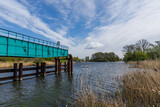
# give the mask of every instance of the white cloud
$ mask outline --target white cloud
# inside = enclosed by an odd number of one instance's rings
[[[15,0],[5,0],[2,2],[1,0],[0,5],[0,17],[10,22],[18,25],[22,27],[30,30],[36,33],[40,34],[53,40],[54,41],[61,41],[64,45],[68,45],[69,46],[73,44],[75,44],[68,38],[63,37],[61,34],[60,34],[50,29],[48,25],[45,23],[38,17],[33,14],[31,14],[29,10],[24,6]]]
[[[95,49],[103,47],[103,45],[101,43],[97,42],[93,42],[89,43],[86,47],[86,49]]]
[[[81,19],[82,19],[86,20],[87,24],[86,22],[86,27],[90,26],[91,23],[94,18],[95,20],[96,11],[96,7],[95,0],[46,0],[45,3],[46,3],[57,9],[62,15],[64,18],[65,19],[69,19],[67,23],[75,24],[72,22],[77,22]]]
[[[111,51],[115,52],[122,57],[122,47],[125,45],[129,44],[134,43],[138,40],[143,38],[149,40],[150,42],[154,42],[155,40],[159,40],[160,30],[159,31],[160,26],[159,21],[160,23],[160,1],[158,0],[151,1],[149,0],[143,0],[143,2],[139,2],[131,0],[132,1],[123,2],[127,0],[119,0],[120,3],[114,2],[112,2],[108,8],[109,13],[111,14],[111,19],[114,20],[112,24],[95,27],[95,29],[86,37],[93,41],[101,41],[100,43],[105,47],[101,48],[100,48],[92,52],[96,52],[101,51],[103,52],[108,51],[106,52]],[[116,9],[117,6],[118,9]],[[87,42],[86,45],[87,47]]]
[[[88,37],[84,40],[84,44],[86,44],[85,50],[86,49],[95,49],[102,48],[104,46],[98,41],[97,41],[90,37]]]
[[[95,1],[93,0],[78,0],[73,4],[75,4],[73,8],[73,11],[76,13],[73,13],[79,16],[81,16],[85,18],[91,18],[95,16],[95,8],[96,10]]]
[[[58,10],[65,18],[68,17],[69,11],[70,13],[70,7],[71,9],[73,0],[46,0],[44,1],[47,5],[48,4],[52,6]]]

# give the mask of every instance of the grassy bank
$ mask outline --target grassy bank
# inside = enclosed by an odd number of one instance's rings
[[[103,91],[98,94],[91,88],[89,88],[87,87],[81,90],[82,95],[79,96],[77,102],[76,100],[76,105],[83,107],[100,107],[98,106],[105,107],[123,107],[127,106],[131,107],[142,106],[159,106],[160,104],[160,61],[141,61],[139,62],[132,62],[132,64],[138,68],[140,68],[139,70],[131,72],[129,72],[122,76],[122,77],[118,80],[123,82],[123,85],[119,87],[119,91],[118,89],[116,94],[115,92],[115,97],[108,97],[107,93],[106,93]],[[101,87],[106,91],[108,90],[104,87]]]
[[[13,67],[13,64],[16,63],[23,63],[23,66],[32,66],[36,64],[36,62],[42,63],[40,62],[46,62],[47,65],[51,65],[54,64],[53,60],[54,62],[54,58],[22,58],[8,57],[0,57],[0,68],[8,68]]]
[[[5,61],[7,62],[0,62],[0,68],[9,68],[13,67],[14,63],[23,63],[23,66],[35,66],[37,64],[33,61],[30,61],[26,62],[22,61],[14,62],[9,62]],[[46,62],[47,65],[53,65],[55,63],[52,61],[44,61],[42,62]]]
[[[54,57],[48,58],[25,58],[11,57],[0,57],[0,68],[8,68],[13,67],[13,64],[16,63],[23,63],[23,66],[31,66],[36,65],[37,61],[39,63],[46,62],[47,65],[51,65],[55,64],[54,61]],[[82,60],[77,57],[74,57],[73,60],[76,61],[81,62]],[[63,61],[64,57],[58,57],[60,58],[62,63],[66,62],[68,60],[64,60]]]

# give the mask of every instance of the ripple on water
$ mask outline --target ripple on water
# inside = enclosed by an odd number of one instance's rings
[[[1,91],[0,92],[1,97],[0,98],[0,105],[5,106],[21,105],[28,106],[40,106],[44,105],[49,106],[55,106],[59,105],[61,106],[65,106],[65,104],[72,103],[74,102],[74,99],[78,98],[77,94],[77,90],[80,91],[84,88],[88,87],[88,86],[94,90],[95,91],[102,91],[108,93],[112,93],[116,91],[119,83],[115,78],[122,75],[126,72],[128,71],[128,67],[125,63],[121,62],[117,63],[95,62],[83,62],[81,63],[76,63],[74,64],[74,68],[73,77],[68,77],[68,73],[62,73],[61,76],[51,75],[46,76],[46,78],[39,77],[37,78],[33,78],[24,80],[20,83],[21,82],[12,82],[1,85],[0,86]],[[34,72],[36,71],[32,71],[30,72]],[[9,75],[11,74],[6,74]],[[7,75],[2,75],[5,76]]]

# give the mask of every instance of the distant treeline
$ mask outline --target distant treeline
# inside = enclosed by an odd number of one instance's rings
[[[73,60],[77,62],[81,62],[85,60],[82,59],[79,59],[79,57],[73,57]]]
[[[151,43],[144,39],[140,40],[139,40],[134,44],[127,45],[123,47],[123,50],[124,56],[122,60],[126,62],[131,61],[147,60],[151,60],[160,59],[160,41],[155,41],[155,44],[151,44]],[[92,54],[90,61],[88,56],[87,59],[88,59],[87,61],[104,62],[109,62],[120,61],[121,59],[113,52],[108,52],[110,53],[104,52],[106,53],[101,52],[97,52],[97,53]]]
[[[99,62],[112,62],[119,61],[120,60],[118,56],[119,55],[117,55],[113,52],[108,52],[110,53],[104,52],[106,53],[100,52],[96,52],[98,53],[94,53],[92,56],[90,61]]]
[[[123,60],[127,62],[130,61],[146,60],[150,59],[149,60],[159,59],[160,57],[160,41],[155,41],[155,44],[151,44],[151,43],[144,39],[138,41],[134,44],[127,45],[123,47],[124,56]]]

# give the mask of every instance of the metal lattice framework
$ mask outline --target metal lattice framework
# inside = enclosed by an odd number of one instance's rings
[[[0,56],[18,57],[38,57],[42,58],[57,57],[63,57],[68,56],[68,46],[58,45],[55,43],[47,41],[33,37],[22,34],[15,32],[11,31],[1,28],[0,29]]]

